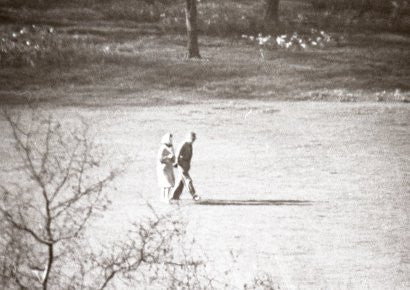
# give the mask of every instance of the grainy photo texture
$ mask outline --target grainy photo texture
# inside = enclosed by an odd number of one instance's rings
[[[410,2],[405,0],[0,0],[0,289],[179,289],[183,290],[244,289],[410,289]]]

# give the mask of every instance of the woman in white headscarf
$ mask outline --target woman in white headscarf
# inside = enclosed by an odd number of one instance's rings
[[[161,189],[161,197],[165,202],[169,202],[170,198],[171,198],[170,193],[171,189],[175,184],[175,179],[173,165],[175,162],[175,155],[173,146],[172,141],[172,137],[173,137],[171,133],[167,133],[162,137],[161,142],[161,146],[158,153],[157,164],[158,184]]]

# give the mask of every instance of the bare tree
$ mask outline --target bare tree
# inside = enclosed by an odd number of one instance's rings
[[[119,174],[119,170],[105,169],[102,163],[103,155],[90,140],[87,125],[83,123],[70,131],[50,116],[44,117],[34,112],[28,119],[6,111],[2,114],[10,128],[10,136],[14,142],[16,154],[21,162],[14,162],[13,168],[2,169],[0,183],[0,285],[6,289],[110,289],[124,285],[152,285],[157,288],[176,289],[217,289],[234,287],[212,277],[207,271],[205,254],[195,248],[195,241],[187,239],[185,231],[186,225],[178,214],[179,210],[158,214],[152,205],[147,204],[149,211],[139,221],[129,225],[128,233],[110,243],[103,241],[90,247],[85,233],[87,226],[96,213],[104,211],[109,202],[107,196],[112,181]],[[9,174],[17,180],[5,178]],[[263,285],[271,283],[265,279]],[[262,285],[259,278],[256,285]]]
[[[186,0],[185,14],[186,16],[187,39],[187,50],[188,48],[187,57],[190,58],[199,58],[201,57],[199,51],[198,39],[197,18],[197,5],[196,0]]]
[[[24,125],[19,118],[4,110],[3,115],[10,126],[15,147],[21,162],[19,167],[20,173],[16,172],[20,178],[18,183],[0,184],[2,192],[0,207],[1,215],[11,228],[11,231],[18,231],[26,245],[26,259],[20,263],[16,263],[12,275],[21,288],[41,286],[42,289],[48,289],[57,279],[63,266],[60,262],[69,244],[83,234],[85,227],[94,213],[102,209],[108,201],[104,191],[117,174],[115,170],[100,175],[95,175],[94,169],[99,167],[99,161],[92,143],[87,135],[87,127],[84,123],[79,129],[64,135],[60,124],[50,117],[43,119],[34,114],[31,120]]]
[[[158,215],[152,207],[148,205],[151,209],[152,216],[147,217],[145,221],[134,223],[129,233],[128,237],[121,242],[116,242],[114,246],[109,250],[105,250],[99,253],[93,260],[95,264],[94,269],[98,270],[95,276],[104,278],[91,288],[104,289],[109,286],[112,287],[111,281],[116,277],[120,277],[122,281],[130,282],[134,285],[138,284],[142,285],[146,284],[155,285],[162,288],[173,289],[184,287],[186,289],[201,289],[213,287],[213,280],[203,273],[205,264],[203,259],[193,257],[192,252],[184,247],[185,225],[178,216],[171,212],[163,215]]]
[[[0,238],[0,281],[2,286],[11,289],[100,289],[113,288],[116,284],[113,280],[142,285],[155,283],[170,288],[213,288],[213,281],[205,274],[200,274],[205,265],[201,258],[193,258],[192,252],[184,247],[185,225],[174,212],[158,215],[151,205],[147,205],[151,213],[142,220],[131,225],[128,235],[117,239],[110,245],[105,242],[92,248],[87,247],[87,240],[84,234],[86,227],[95,214],[104,210],[108,203],[107,190],[119,171],[104,169],[101,164],[102,156],[90,140],[87,125],[83,123],[74,130],[69,131],[53,118],[33,113],[29,119],[22,118],[18,115],[6,111],[2,114],[9,125],[16,152],[21,162],[17,163],[12,170],[6,170],[3,175],[12,174],[17,180],[3,178],[0,183],[0,224],[2,231]]]
[[[279,22],[279,0],[265,0],[265,5],[264,24],[266,32],[270,32],[273,30],[277,29],[277,26]]]

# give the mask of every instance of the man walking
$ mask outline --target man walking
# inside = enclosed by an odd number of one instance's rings
[[[179,176],[174,190],[172,200],[178,200],[182,193],[184,186],[188,189],[194,200],[197,201],[201,198],[196,194],[191,177],[190,177],[189,173],[193,151],[193,144],[196,139],[196,133],[192,132],[188,134],[185,142],[181,146],[178,151],[176,155],[176,164],[174,165],[178,167]]]

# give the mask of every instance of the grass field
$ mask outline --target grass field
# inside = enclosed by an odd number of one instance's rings
[[[97,113],[89,110],[81,111],[84,115],[97,121],[105,131],[97,130],[99,140],[116,152],[127,152],[138,159],[131,167],[120,183],[120,192],[112,210],[105,218],[112,228],[113,234],[128,220],[132,221],[139,203],[137,193],[167,209],[156,200],[155,170],[152,166],[157,148],[157,140],[165,129],[175,132],[177,142],[189,128],[195,128],[198,134],[192,175],[201,194],[212,205],[191,205],[182,208],[189,223],[189,231],[196,239],[211,260],[211,267],[221,270],[232,261],[234,272],[228,277],[232,284],[238,286],[250,280],[256,273],[265,271],[273,275],[275,280],[284,289],[312,288],[333,289],[365,288],[378,289],[388,287],[403,289],[409,287],[408,209],[409,203],[409,148],[407,144],[409,137],[409,107],[400,105],[301,103],[297,104],[246,101],[238,102],[205,103],[201,105],[173,106],[162,108],[122,109],[115,112],[103,110]],[[234,205],[240,200],[272,201],[260,206],[250,204]]]
[[[408,216],[409,198],[409,108],[406,104],[289,102],[245,101],[202,102],[191,105],[176,105],[149,107],[105,107],[99,109],[75,106],[44,109],[68,124],[75,122],[79,116],[93,123],[92,131],[97,141],[109,155],[114,165],[125,159],[130,160],[126,173],[116,181],[117,190],[111,197],[113,205],[98,222],[91,227],[88,234],[101,243],[125,234],[129,223],[139,219],[144,211],[144,200],[150,200],[158,211],[177,210],[177,205],[169,206],[159,202],[154,163],[159,139],[164,131],[174,131],[178,143],[186,131],[194,128],[198,134],[192,172],[197,188],[204,200],[202,204],[182,203],[180,209],[188,222],[188,234],[193,236],[209,260],[209,266],[218,278],[230,284],[228,288],[239,287],[250,280],[256,273],[269,272],[281,289],[379,289],[386,288],[405,289],[410,287],[409,274]],[[10,139],[6,138],[1,147],[2,160],[9,160]],[[231,270],[227,276],[221,273]],[[5,125],[1,122],[2,133]]]
[[[187,103],[210,99],[240,99],[347,101],[386,101],[409,102],[409,52],[410,40],[409,36],[383,33],[369,35],[359,34],[349,36],[343,44],[336,46],[303,50],[273,50],[263,49],[263,59],[259,47],[238,39],[225,39],[203,36],[200,41],[203,60],[190,61],[184,60],[185,50],[184,37],[177,35],[145,35],[149,27],[128,28],[111,26],[105,27],[64,26],[56,29],[43,51],[31,60],[16,58],[24,64],[18,66],[5,64],[0,71],[0,103],[20,104],[33,101],[63,105],[89,105],[94,106],[117,105],[150,105]],[[14,31],[20,31],[22,26],[11,25],[3,27],[3,35],[9,35]],[[22,35],[18,41],[24,42],[28,36]]]

